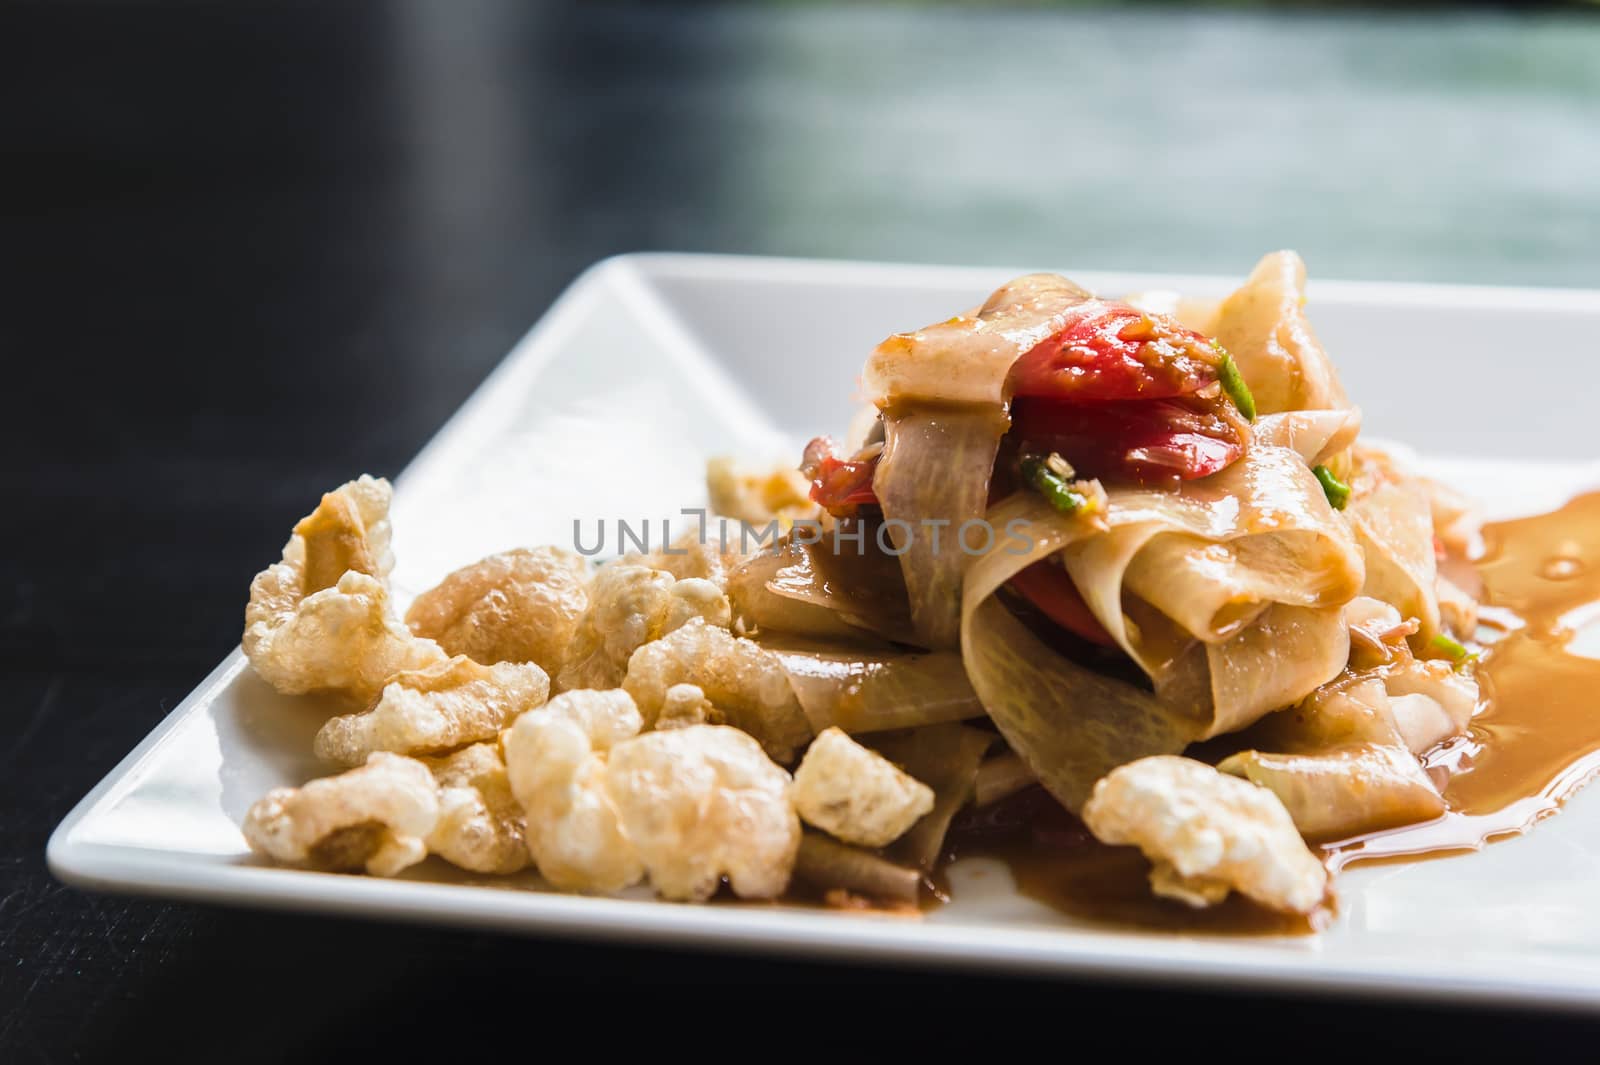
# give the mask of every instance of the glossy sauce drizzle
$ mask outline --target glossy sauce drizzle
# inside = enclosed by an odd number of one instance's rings
[[[1482,582],[1480,628],[1490,646],[1476,670],[1485,701],[1466,734],[1430,753],[1425,762],[1436,780],[1443,779],[1447,812],[1436,820],[1326,845],[1330,870],[1362,862],[1411,860],[1475,851],[1494,840],[1518,834],[1554,811],[1600,769],[1600,494],[1592,492],[1549,514],[1486,525],[1483,554],[1474,566]],[[1133,849],[1104,847],[1085,835],[1067,845],[1045,845],[1020,829],[1009,834],[958,832],[952,838],[955,856],[1000,858],[1011,870],[1019,891],[1070,915],[1102,923],[1150,929],[1241,934],[1308,933],[1326,923],[1328,913],[1307,918],[1273,913],[1233,895],[1220,906],[1200,912],[1150,894],[1147,883],[1148,863]]]
[[[1492,840],[1520,833],[1551,813],[1600,769],[1600,493],[1590,493],[1549,514],[1486,525],[1484,553],[1475,565],[1483,584],[1481,625],[1492,644],[1477,668],[1485,703],[1465,734],[1430,754],[1425,761],[1431,770],[1449,775],[1444,791],[1447,813],[1439,819],[1331,846],[1331,868],[1384,859],[1409,859],[1477,850]]]

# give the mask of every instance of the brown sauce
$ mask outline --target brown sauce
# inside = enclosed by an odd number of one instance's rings
[[[1219,905],[1197,910],[1182,903],[1152,895],[1149,885],[1150,864],[1136,848],[1108,846],[1092,841],[1064,852],[1031,845],[1025,841],[999,842],[956,847],[957,858],[984,857],[999,859],[1009,868],[1019,894],[1045,904],[1062,914],[1098,925],[1151,931],[1231,935],[1306,935],[1327,925],[1334,911],[1323,909],[1309,916],[1280,913],[1258,905],[1234,892]]]
[[[1481,627],[1493,642],[1477,668],[1485,703],[1465,734],[1425,758],[1430,770],[1448,777],[1444,789],[1447,813],[1436,820],[1330,846],[1332,868],[1378,860],[1412,859],[1475,851],[1496,839],[1518,834],[1553,812],[1600,769],[1600,493],[1590,493],[1549,514],[1486,525],[1483,553],[1475,565],[1483,586]]]
[[[1149,889],[1150,864],[1135,847],[1112,847],[1101,843],[1036,784],[985,809],[967,808],[951,826],[946,856],[950,862],[976,857],[996,860],[1008,869],[1019,893],[1085,923],[1139,930],[1234,935],[1304,935],[1325,926],[1334,913],[1330,907],[1308,916],[1277,913],[1234,893],[1217,906],[1197,910],[1175,900],[1156,897]],[[938,901],[946,901],[954,894],[942,869],[933,879]]]
[[[1330,870],[1365,862],[1410,860],[1476,851],[1494,840],[1518,834],[1552,813],[1600,769],[1600,494],[1592,492],[1549,514],[1487,525],[1483,553],[1474,566],[1482,582],[1480,630],[1490,646],[1477,667],[1484,703],[1465,734],[1433,751],[1424,760],[1436,779],[1443,779],[1447,813],[1435,820],[1326,845]],[[1304,934],[1326,925],[1331,913],[1306,918],[1270,912],[1234,895],[1219,906],[1201,911],[1151,895],[1146,881],[1150,864],[1134,849],[1106,847],[1086,837],[1048,846],[1020,827],[1005,832],[953,833],[954,858],[991,857],[1010,867],[1019,891],[1067,915],[1096,923],[1153,930],[1232,934]]]

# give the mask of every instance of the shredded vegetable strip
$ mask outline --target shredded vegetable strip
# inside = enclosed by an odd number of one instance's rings
[[[883,736],[872,740],[876,750],[935,791],[935,807],[886,850],[886,855],[896,861],[915,866],[924,873],[930,872],[943,851],[945,835],[956,812],[971,799],[978,770],[985,753],[995,740],[993,733],[955,724],[931,726]]]
[[[960,595],[963,576],[969,556],[957,541],[967,523],[982,519],[999,442],[1009,423],[1004,413],[994,408],[977,406],[965,408],[931,407],[908,409],[885,417],[887,445],[877,466],[872,486],[882,505],[887,535],[898,555],[918,641],[932,650],[954,649],[959,645]]]
[[[1007,752],[984,761],[980,767],[975,780],[974,805],[978,807],[987,806],[1006,798],[1036,783],[1036,777],[1023,760],[1013,752]]]
[[[918,897],[922,874],[916,869],[896,864],[873,852],[846,844],[818,832],[808,831],[802,836],[794,871],[795,876],[824,891],[838,889],[854,894],[882,900],[914,903]]]

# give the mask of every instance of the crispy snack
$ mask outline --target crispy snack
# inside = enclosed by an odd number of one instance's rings
[[[798,519],[816,517],[821,509],[810,499],[810,482],[796,466],[776,465],[764,468],[743,466],[731,457],[721,456],[707,461],[706,481],[711,510],[719,515],[761,526],[775,520],[787,525]]]
[[[621,683],[634,650],[671,632],[695,617],[725,629],[732,620],[728,601],[714,583],[701,579],[676,580],[671,574],[641,566],[618,563],[601,568],[589,589],[589,602],[578,623],[557,682],[558,690],[615,688]]]
[[[656,641],[640,647],[630,659],[623,686],[633,696],[647,724],[655,724],[664,708],[668,690],[679,683],[695,684],[725,716],[728,723],[754,736],[773,759],[784,764],[792,762],[797,748],[809,741],[813,733],[778,658],[749,639],[734,636],[725,629],[695,619]]]
[[[666,547],[643,554],[631,552],[614,564],[643,566],[671,574],[675,579],[697,578],[709,581],[723,591],[727,591],[729,575],[746,557],[741,548],[741,537],[737,526],[714,527],[708,523],[704,531],[704,541],[700,529],[687,531]]]
[[[486,665],[501,662],[534,662],[553,677],[559,672],[568,645],[587,604],[588,565],[580,555],[558,547],[541,547],[503,552],[452,572],[438,585],[416,598],[405,618],[414,634],[435,640],[449,654],[467,656]]]
[[[704,725],[642,735],[613,747],[605,772],[611,799],[659,894],[673,900],[704,901],[714,894],[725,874],[735,894],[747,898],[775,898],[787,888],[801,837],[801,827],[790,800],[790,775],[769,760],[753,738],[733,728]]]
[[[428,849],[465,870],[491,874],[512,874],[528,866],[530,859],[524,836],[526,816],[511,790],[507,769],[497,742],[478,743],[446,756],[420,759],[430,768],[438,785],[439,818],[427,841]]]
[[[389,676],[401,670],[422,668],[445,657],[432,641],[416,639],[392,614],[386,579],[392,564],[388,510],[391,491],[387,481],[364,476],[325,495],[316,510],[296,525],[279,562],[257,575],[252,584],[241,645],[255,670],[277,690],[288,695],[330,690],[362,703],[372,700]]]
[[[250,808],[241,828],[252,849],[282,862],[333,870],[364,869],[372,875],[391,876],[428,856],[425,840],[434,829],[440,812],[434,780],[426,765],[413,759],[377,752],[363,766],[336,776],[313,781],[300,788],[275,788]]]
[[[1105,844],[1136,844],[1155,865],[1150,879],[1154,892],[1198,908],[1219,902],[1232,888],[1273,909],[1306,914],[1320,905],[1326,891],[1327,871],[1304,844],[1283,804],[1271,791],[1223,774],[1204,763],[1171,755],[1142,758],[1113,770],[1096,784],[1082,814],[1085,825]]]
[[[353,570],[381,579],[387,578],[394,561],[390,548],[392,532],[387,518],[393,490],[386,479],[362,476],[323,496],[315,511],[297,523],[285,551],[285,562],[297,541],[303,549],[301,577],[306,594],[334,585],[345,572]]]
[[[401,671],[422,669],[445,661],[444,653],[434,642],[414,637],[393,614],[387,587],[378,579],[350,570],[332,587],[318,591],[296,602],[291,610],[268,618],[256,610],[254,594],[243,647],[255,670],[277,690],[288,695],[316,691],[337,692],[356,704],[370,702],[390,677]]]
[[[663,730],[705,724],[725,724],[724,716],[710,701],[698,686],[686,683],[674,685],[667,689],[661,708],[654,725],[655,730]]]
[[[898,838],[934,807],[934,791],[879,754],[857,743],[837,727],[830,727],[816,737],[794,775],[794,802],[801,819],[841,840],[866,847],[883,847]]]
[[[397,673],[387,682],[374,706],[361,713],[334,717],[324,724],[316,737],[314,749],[319,758],[347,765],[360,765],[374,750],[408,754],[438,753],[478,741],[491,739],[526,711],[544,703],[549,693],[548,676],[534,663],[482,665],[463,655],[424,668]]]
[[[607,789],[607,753],[617,743],[636,734],[643,724],[627,692],[578,690],[557,695],[544,709],[522,716],[504,738],[505,759],[512,791],[526,813],[527,846],[541,874],[553,885],[564,890],[602,893],[617,891],[640,881],[645,867],[622,825]]]

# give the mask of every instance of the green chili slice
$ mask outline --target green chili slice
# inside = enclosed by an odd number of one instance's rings
[[[1047,458],[1035,454],[1022,457],[1021,470],[1024,481],[1043,495],[1053,508],[1064,514],[1074,514],[1082,512],[1090,506],[1090,500],[1072,487],[1072,483],[1051,469]]]
[[[1252,423],[1256,417],[1256,408],[1252,395],[1231,355],[1219,344],[1213,341],[1213,346],[1221,357],[1218,367],[1220,385],[1244,418]]]
[[[1313,467],[1312,471],[1321,485],[1330,505],[1339,510],[1345,509],[1351,494],[1351,489],[1349,485],[1339,480],[1326,465],[1318,465]]]
[[[1459,664],[1477,657],[1462,644],[1453,638],[1443,633],[1439,633],[1433,636],[1429,642],[1430,647],[1440,651]]]

